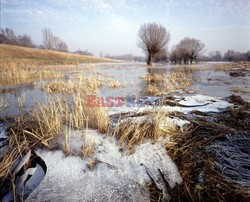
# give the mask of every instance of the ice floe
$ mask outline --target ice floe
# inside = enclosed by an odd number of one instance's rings
[[[196,95],[176,96],[174,101],[172,101],[176,103],[176,106],[162,105],[156,105],[151,103],[155,103],[155,100],[159,100],[161,98],[156,97],[154,100],[152,97],[148,97],[149,101],[144,97],[143,99],[145,104],[146,102],[147,104],[148,105],[134,106],[130,106],[128,107],[125,105],[121,107],[117,107],[109,108],[108,111],[110,115],[113,115],[119,113],[127,113],[136,112],[140,113],[145,112],[149,112],[153,110],[161,109],[167,112],[173,112],[175,111],[180,112],[186,114],[192,111],[209,112],[219,112],[224,109],[225,109],[230,106],[231,106],[231,104],[224,100],[220,98],[198,94]]]

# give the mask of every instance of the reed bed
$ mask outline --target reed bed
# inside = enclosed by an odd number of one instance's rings
[[[162,94],[167,94],[174,91],[183,90],[188,87],[191,86],[192,82],[192,73],[190,72],[177,71],[167,74],[165,74],[161,75],[156,73],[152,74],[148,74],[145,76],[140,78],[145,82],[144,94],[148,95],[157,96],[164,95]]]
[[[59,76],[58,72],[51,70],[51,71],[35,68],[37,67],[29,66],[18,66],[21,64],[17,64],[13,62],[11,62],[7,64],[0,64],[0,73],[1,71],[0,78],[0,85],[8,85],[30,83],[34,82],[41,79],[57,77]]]
[[[119,144],[127,148],[132,150],[136,146],[149,139],[156,141],[158,140],[164,143],[168,138],[170,136],[176,133],[183,133],[177,126],[177,125],[171,122],[168,122],[169,114],[161,110],[157,109],[149,113],[143,114],[145,115],[140,114],[140,116],[143,116],[141,120],[140,117],[132,117],[134,118],[129,117],[124,119],[120,119],[114,128],[109,133],[116,138]],[[186,127],[185,132],[187,128]]]
[[[82,75],[83,74],[78,74],[74,76],[69,80],[59,79],[55,79],[48,82],[42,82],[41,85],[41,90],[44,91],[48,92],[52,94],[56,94],[60,93],[67,94],[71,94],[76,93],[80,91],[84,91],[87,89],[86,88],[92,91],[95,91],[99,89],[104,86],[111,88],[117,88],[126,87],[126,83],[122,83],[122,84],[117,80],[112,77],[104,77],[104,75],[100,74],[96,73],[93,73],[87,77]]]
[[[61,134],[65,132],[65,127],[73,130],[75,129],[82,130],[88,127],[96,129],[102,133],[106,133],[109,125],[109,117],[106,108],[102,107],[87,107],[87,95],[98,94],[98,90],[94,89],[89,85],[85,83],[81,83],[81,79],[79,78],[77,86],[74,90],[76,92],[67,95],[59,94],[55,94],[48,96],[46,101],[44,103],[38,102],[31,111],[25,112],[10,122],[9,133],[9,152],[0,155],[0,178],[5,176],[10,172],[10,168],[19,156],[20,156],[26,151],[35,147],[43,147],[50,148],[50,141],[57,137]],[[91,155],[91,148],[95,144],[87,145],[82,153],[86,156]],[[65,152],[67,153],[67,148],[65,148]]]

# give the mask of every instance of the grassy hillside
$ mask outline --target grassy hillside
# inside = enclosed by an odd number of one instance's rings
[[[30,83],[41,80],[52,78],[56,78],[60,77],[67,71],[78,71],[83,68],[87,68],[92,65],[83,66],[74,64],[87,63],[106,63],[119,62],[121,61],[109,59],[93,57],[94,56],[86,56],[56,51],[44,50],[24,47],[2,44],[0,44],[0,87],[4,85],[16,85]]]
[[[1,62],[8,60],[16,62],[27,62],[27,64],[47,65],[62,64],[70,64],[89,63],[110,62],[120,62],[117,60],[107,59],[103,58],[99,58],[91,56],[86,56],[75,54],[56,51],[46,50],[31,48],[17,46],[4,44],[0,44],[0,56]]]

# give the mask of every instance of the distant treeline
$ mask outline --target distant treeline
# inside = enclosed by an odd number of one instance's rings
[[[116,55],[112,56],[108,54],[105,54],[104,57],[107,58],[119,60],[135,61],[138,62],[145,62],[146,60],[146,58],[139,56],[135,56],[131,54]]]
[[[228,50],[223,56],[220,51],[218,51],[210,52],[207,56],[205,55],[201,55],[194,59],[195,62],[200,61],[230,61],[228,62],[237,61],[250,61],[250,51],[249,51],[245,53],[236,52],[232,50]],[[156,54],[154,58],[154,62],[159,63],[164,63],[168,62],[175,63],[179,64],[181,61],[185,63],[183,58],[181,57],[178,59],[172,57],[177,57],[172,54],[177,54],[173,51],[176,51],[176,49],[173,49],[172,52],[161,52],[160,54]],[[140,56],[135,56],[131,54],[116,55],[112,56],[114,55],[105,54],[104,57],[107,58],[115,59],[120,60],[124,60],[140,62],[145,62],[147,58]],[[185,60],[188,61],[188,59]]]
[[[42,33],[42,43],[41,45],[37,45],[33,43],[31,36],[27,34],[20,35],[16,35],[12,29],[10,28],[1,28],[0,31],[0,44],[6,44],[19,46],[35,48],[42,49],[53,50],[65,52],[69,52],[67,44],[57,36],[55,36],[49,28],[45,28],[41,31]],[[83,55],[94,55],[86,50],[84,51],[78,50],[73,53],[75,53]]]
[[[147,57],[135,56],[128,54],[112,56],[107,54],[103,57],[113,59],[135,61],[144,62],[150,58],[152,59],[152,62],[169,62],[177,64],[181,64],[182,63],[186,64],[199,61],[250,61],[250,50],[244,53],[233,51],[235,50],[228,50],[223,56],[220,51],[211,52],[206,56],[202,54],[203,50],[205,46],[204,43],[197,39],[186,37],[174,46],[170,52],[163,46],[161,49],[150,56],[148,52],[148,44],[154,44],[149,41],[147,45],[143,47]],[[34,44],[32,40],[30,35],[26,34],[20,35],[16,35],[11,28],[0,28],[0,44],[7,44],[28,47],[41,49],[54,50],[68,52],[68,47],[66,43],[57,36],[55,36],[49,28],[45,28],[41,31],[42,35],[42,44],[38,45]],[[155,22],[147,25],[142,25],[139,35],[141,31],[141,38],[146,37],[147,31],[154,30],[158,31],[158,28],[161,32],[163,31],[161,25],[157,25]],[[77,54],[93,56],[93,54],[87,50],[83,51],[79,49],[79,50],[72,52]],[[165,34],[167,38],[166,45],[170,37],[168,31]],[[99,56],[102,57],[102,52]]]
[[[233,51],[235,50],[228,50],[222,57],[222,55],[220,51],[211,52],[207,55],[209,56],[201,56],[200,59],[202,61],[230,61],[228,62],[235,61],[250,61],[250,50],[244,53]]]
[[[2,44],[6,44],[22,46],[29,47],[36,47],[36,46],[32,41],[31,37],[27,34],[20,35],[16,36],[16,35],[12,29],[10,28],[4,28],[6,29],[1,28],[0,31],[0,43]]]

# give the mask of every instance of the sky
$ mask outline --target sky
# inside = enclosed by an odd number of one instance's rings
[[[59,37],[68,44],[69,50],[72,51],[79,49],[88,50],[98,57],[102,51],[103,54],[118,55],[130,53],[134,55],[143,55],[142,50],[137,46],[138,36],[138,31],[141,25],[145,23],[154,22],[159,23],[163,26],[170,32],[171,37],[168,47],[169,50],[182,39],[185,37],[190,37],[198,39],[205,43],[206,47],[204,53],[217,50],[223,53],[227,50],[231,49],[242,52],[250,51],[250,0],[1,0],[1,17],[0,22],[2,28],[8,27],[13,29],[17,35],[26,33],[31,36],[35,44],[42,44],[42,35],[41,30],[44,28],[50,28],[54,34]]]

